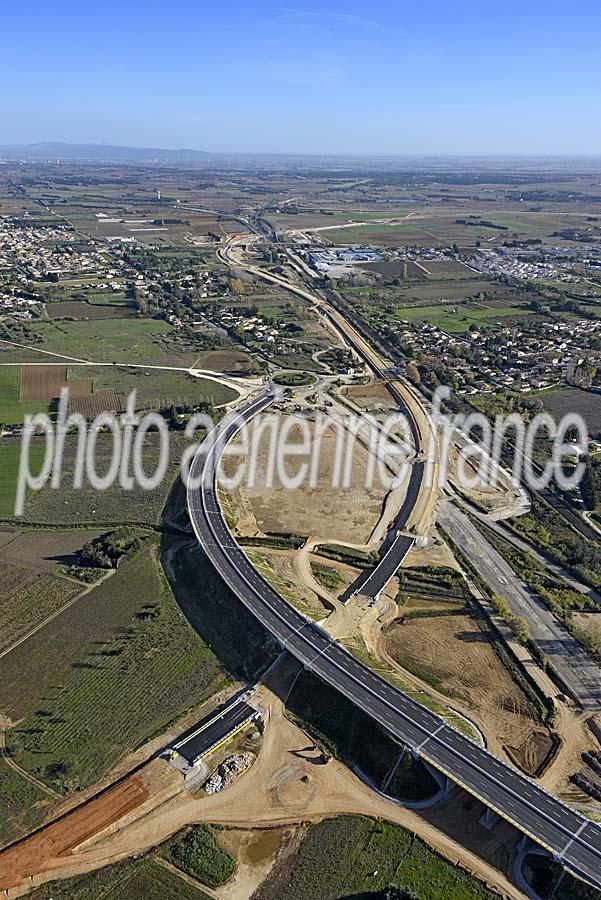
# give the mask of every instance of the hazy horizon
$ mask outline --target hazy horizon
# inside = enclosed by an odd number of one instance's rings
[[[243,149],[216,151],[202,147],[169,146],[167,141],[151,146],[146,145],[118,144],[106,141],[90,142],[69,142],[58,139],[54,140],[45,140],[41,139],[25,143],[10,141],[0,144],[0,150],[23,150],[46,147],[48,151],[60,148],[121,149],[126,150],[173,153],[197,153],[205,156],[209,159],[229,157],[237,161],[267,159],[271,158],[290,159],[354,160],[363,161],[394,161],[398,160],[444,162],[450,161],[479,162],[533,162],[540,161],[561,163],[570,161],[587,162],[596,162],[601,159],[601,151],[596,153],[508,153],[476,153],[468,151],[449,153],[442,151],[435,153],[424,152],[404,153],[376,153],[365,151],[356,153],[345,151],[325,153],[293,151],[262,151],[250,152]],[[79,157],[71,157],[75,161]]]

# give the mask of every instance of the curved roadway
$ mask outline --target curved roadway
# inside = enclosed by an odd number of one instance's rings
[[[226,583],[279,643],[305,666],[345,696],[414,752],[550,852],[574,873],[601,888],[601,828],[565,805],[514,769],[473,743],[437,716],[404,694],[361,663],[317,625],[307,620],[285,600],[260,576],[231,535],[224,521],[217,497],[216,470],[223,447],[247,421],[270,405],[275,396],[270,390],[225,418],[200,448],[193,461],[188,482],[188,509],[196,535],[205,552]]]

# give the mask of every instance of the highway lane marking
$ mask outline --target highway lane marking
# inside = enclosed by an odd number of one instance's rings
[[[430,735],[420,744],[415,748],[415,751],[418,752],[426,745],[431,738],[436,736],[446,725],[446,723],[441,723],[434,732]]]
[[[567,827],[552,818],[552,816],[520,796],[510,785],[505,783],[490,772],[483,769],[474,761],[467,759],[464,761],[483,778],[486,785],[492,780],[495,785],[497,790],[501,790],[505,797],[505,802],[509,804],[506,796],[508,793],[516,798],[523,805],[527,806],[536,814],[549,821],[548,822],[564,831],[570,831]],[[391,708],[397,719],[396,724],[398,728],[398,717],[404,719],[412,729],[425,730],[423,725],[418,721],[412,720],[410,716],[401,709],[394,705],[383,696],[380,696],[376,690],[369,685],[368,681],[362,682],[355,676],[351,674],[351,678],[358,683],[360,687],[366,690],[382,703]],[[257,591],[257,596],[261,603],[268,609],[270,613],[282,622],[287,628],[291,627],[277,607],[270,605],[269,600],[259,594],[253,584],[249,584],[243,572],[239,572],[242,578],[253,591]],[[524,778],[508,766],[504,766],[495,760],[493,755],[486,753],[486,762],[490,765],[491,761],[497,769],[501,770],[502,774],[514,776],[509,780],[515,780],[515,776],[523,782]],[[442,749],[456,757],[461,757],[461,752],[451,744],[442,744]],[[544,791],[541,791],[542,794],[548,796],[555,806],[560,808],[562,813],[568,814],[571,811],[561,809],[561,801]],[[413,707],[414,706],[416,710],[421,712],[420,705],[403,697],[401,692],[399,692],[399,698],[403,700],[405,706]],[[350,674],[345,667],[330,657],[325,657],[338,669],[346,676]],[[268,589],[267,596],[269,599],[269,594],[273,594],[277,602],[277,605],[287,605],[273,589]],[[584,843],[584,847],[590,852],[591,851],[597,855],[601,855],[594,846],[580,840],[579,843]],[[343,692],[350,696],[354,700],[354,695],[346,686],[343,680],[342,687],[344,688]],[[443,771],[445,771],[439,760],[431,760],[432,764]],[[489,806],[494,809],[494,805],[490,799],[480,798]],[[381,712],[377,713],[372,710],[372,715],[379,719],[384,718]],[[514,822],[520,830],[527,832],[523,825],[518,821]],[[243,553],[234,542],[234,547],[228,549],[235,549],[238,553]],[[303,625],[308,624],[305,620],[302,625],[297,628],[295,632],[301,632]],[[366,672],[364,667],[359,667],[362,675],[365,679]],[[229,574],[233,564],[228,559],[228,572]],[[208,521],[209,526],[214,530],[214,526],[210,519],[210,515]],[[534,839],[545,845],[544,840],[540,837]],[[341,650],[340,645],[333,644],[340,654]],[[464,784],[466,788],[474,793],[473,789]],[[390,721],[389,716],[385,716],[385,721]],[[436,743],[441,743],[441,740],[435,738]],[[584,822],[580,830],[589,822]],[[578,836],[574,835],[572,840],[576,840]],[[576,814],[573,814],[578,819],[582,818]],[[431,716],[439,721],[438,716]],[[325,651],[321,651],[318,656]],[[339,684],[339,689],[342,689]]]
[[[584,821],[580,826],[573,836],[567,843],[559,855],[561,858],[564,855],[580,834],[584,829],[588,823],[588,821]]]

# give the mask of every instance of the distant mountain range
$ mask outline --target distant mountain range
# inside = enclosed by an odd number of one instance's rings
[[[63,160],[76,161],[149,163],[153,162],[168,163],[187,163],[204,161],[212,155],[205,151],[186,149],[177,149],[141,148],[104,144],[73,144],[61,142],[42,142],[35,144],[0,146],[0,159],[21,160]]]

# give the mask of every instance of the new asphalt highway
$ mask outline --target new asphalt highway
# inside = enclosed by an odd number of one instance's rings
[[[183,735],[172,747],[193,766],[198,759],[208,754],[231,735],[237,731],[257,716],[257,711],[241,698],[237,698],[216,713],[211,714]]]
[[[188,480],[188,509],[196,535],[205,552],[226,583],[276,640],[308,669],[335,688],[414,752],[550,852],[569,869],[601,888],[601,828],[565,805],[516,770],[473,743],[437,716],[404,694],[361,663],[317,625],[308,621],[275,591],[256,571],[227,528],[217,498],[216,469],[223,447],[247,421],[267,407],[275,397],[268,391],[224,419],[195,455]]]

